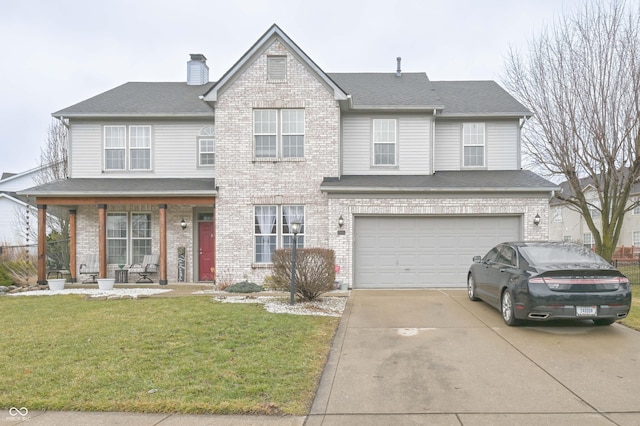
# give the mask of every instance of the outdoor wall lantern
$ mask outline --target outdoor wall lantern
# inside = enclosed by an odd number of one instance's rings
[[[184,218],[183,217],[180,223],[181,228],[184,230],[187,228],[187,224]]]
[[[541,219],[539,215],[540,214],[536,214],[536,216],[535,216],[533,221],[534,225],[538,226],[540,223]]]
[[[342,215],[341,214],[338,220],[338,224],[341,229],[344,225],[344,220]]]
[[[295,282],[296,266],[297,244],[297,235],[300,231],[301,223],[297,221],[293,221],[291,225],[291,231],[293,235],[292,260],[291,271],[290,294],[290,305],[294,305],[295,301],[294,299],[295,295]]]

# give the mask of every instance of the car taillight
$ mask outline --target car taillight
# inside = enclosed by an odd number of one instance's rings
[[[622,285],[629,285],[629,280],[625,277],[610,277],[606,278],[598,277],[577,277],[567,278],[545,277],[537,277],[529,279],[529,283],[546,284],[550,290],[557,290],[568,289],[573,285],[597,285],[606,290],[616,290]]]

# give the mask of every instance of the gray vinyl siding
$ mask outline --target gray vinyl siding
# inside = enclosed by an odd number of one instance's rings
[[[372,116],[364,115],[343,116],[342,126],[343,148],[343,174],[353,175],[386,174],[429,174],[430,152],[431,119],[426,116],[410,115],[400,116],[378,115]],[[397,165],[388,167],[372,166],[372,121],[376,118],[393,118],[397,119],[398,136],[397,141]]]
[[[71,177],[76,178],[98,177],[102,175],[103,163],[103,158],[102,125],[99,123],[72,123],[70,129],[70,139],[69,172]]]
[[[125,121],[118,121],[99,122],[77,121],[71,123],[70,138],[71,143],[70,168],[71,177],[76,178],[107,177],[159,177],[212,178],[216,172],[211,168],[197,168],[197,137],[202,128],[213,123],[202,121],[171,121],[148,120]],[[152,138],[151,161],[151,171],[110,171],[103,174],[103,129],[105,125],[150,125]]]
[[[343,174],[371,174],[371,143],[370,139],[371,125],[371,119],[367,116],[348,116],[343,118],[342,128],[343,148]]]
[[[518,121],[507,120],[495,121],[485,121],[485,165],[488,170],[518,170],[519,146]],[[477,122],[477,120],[459,121],[441,121],[436,123],[435,133],[434,156],[435,171],[454,171],[463,169],[462,164],[462,127],[464,122]]]
[[[453,171],[460,170],[461,166],[461,128],[462,124],[457,122],[436,122],[435,127],[434,162],[434,171]]]
[[[498,122],[487,122],[486,126],[487,146],[487,168],[490,170],[512,170],[518,168],[518,122],[512,121],[502,121]]]
[[[195,122],[183,123],[173,123],[163,123],[154,125],[155,147],[154,158],[155,162],[154,169],[158,177],[175,177],[177,172],[180,177],[190,178],[209,177],[214,177],[215,170],[212,168],[198,168],[198,150],[197,137],[204,126],[213,124]]]

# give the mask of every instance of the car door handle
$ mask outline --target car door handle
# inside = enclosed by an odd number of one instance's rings
[[[500,272],[504,272],[507,270],[505,268],[501,268],[500,271]]]

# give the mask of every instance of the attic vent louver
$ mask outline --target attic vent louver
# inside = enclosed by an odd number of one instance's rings
[[[401,77],[401,57],[397,57],[397,66],[396,77]]]
[[[202,85],[208,83],[209,75],[209,69],[206,63],[206,57],[201,54],[191,54],[190,56],[191,60],[187,62],[187,85]]]

